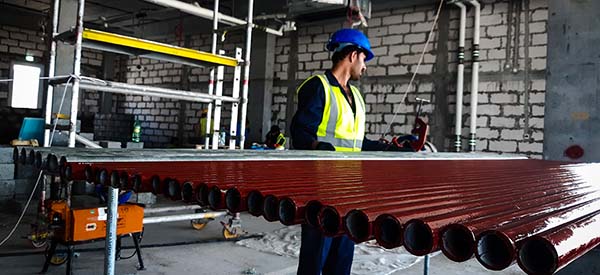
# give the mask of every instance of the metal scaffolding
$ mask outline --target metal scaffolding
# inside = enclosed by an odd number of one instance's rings
[[[46,128],[45,133],[44,146],[50,146],[50,125],[52,118],[52,100],[54,92],[54,85],[70,85],[72,89],[69,135],[69,147],[74,147],[76,139],[76,124],[78,112],[79,90],[86,90],[167,98],[208,104],[207,124],[206,133],[205,148],[217,149],[219,144],[221,108],[223,102],[232,103],[232,113],[230,125],[230,133],[229,149],[234,149],[239,137],[240,149],[243,149],[245,123],[241,123],[241,133],[237,132],[238,118],[246,119],[247,103],[247,90],[252,26],[252,11],[253,1],[249,0],[249,16],[247,21],[223,15],[218,12],[219,2],[215,1],[214,11],[209,12],[213,19],[213,29],[211,53],[166,44],[102,31],[84,28],[83,23],[85,0],[78,0],[78,13],[76,27],[58,34],[58,24],[60,0],[55,0],[53,15],[53,37],[51,46],[49,70],[49,78],[55,78],[56,54],[57,41],[72,43],[75,47],[75,56],[73,73],[62,81],[54,81],[49,84],[48,91],[45,116]],[[211,67],[209,86],[207,94],[141,85],[136,85],[110,81],[82,76],[80,71],[81,65],[81,51],[83,47],[98,50],[171,62],[196,67]],[[242,59],[242,49],[236,48],[234,57],[224,56],[223,50],[217,55],[217,31],[219,20],[228,24],[240,24],[245,23],[247,27],[245,60]],[[234,68],[232,96],[223,96],[223,78],[225,66]],[[186,12],[200,17],[207,18],[205,9],[196,6],[186,7]],[[157,3],[153,1],[147,1],[163,6],[178,8],[186,3],[178,1],[161,1]],[[243,93],[240,97],[241,65],[244,65],[244,71]],[[213,137],[212,146],[208,143],[211,135]],[[215,84],[215,66],[217,71],[217,79]]]

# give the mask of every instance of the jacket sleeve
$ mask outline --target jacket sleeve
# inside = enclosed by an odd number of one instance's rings
[[[371,140],[369,139],[365,136],[363,140],[361,151],[387,151],[389,146],[389,145],[382,142],[378,140]]]
[[[303,83],[298,90],[298,108],[292,120],[290,128],[292,139],[292,146],[296,149],[310,150],[313,142],[317,139],[317,133],[318,127],[322,120],[325,102],[325,93],[323,85],[321,81],[318,77],[312,77]]]

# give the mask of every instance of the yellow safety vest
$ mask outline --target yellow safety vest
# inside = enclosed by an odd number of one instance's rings
[[[355,102],[355,115],[350,105],[345,97],[344,93],[339,87],[331,85],[325,75],[316,75],[312,77],[319,77],[323,85],[325,92],[325,102],[322,120],[318,126],[317,137],[317,141],[327,142],[333,145],[337,151],[344,151],[348,152],[352,151],[359,152],[361,151],[363,139],[365,134],[365,103],[360,93],[357,88],[351,85],[350,86]]]

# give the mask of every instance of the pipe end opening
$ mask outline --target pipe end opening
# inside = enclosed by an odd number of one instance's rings
[[[338,212],[335,208],[330,206],[325,206],[322,210],[319,216],[320,220],[321,228],[325,235],[335,235],[340,231],[341,227],[341,221],[340,223],[341,218]]]
[[[255,190],[248,193],[247,200],[248,212],[254,216],[258,216],[262,215],[263,205],[264,199],[261,193]]]
[[[156,175],[151,178],[152,193],[156,195],[157,194],[161,194],[162,192],[161,188],[160,187],[160,178]]]
[[[441,249],[444,254],[450,259],[457,262],[463,262],[468,260],[472,257],[474,253],[475,241],[475,237],[471,231],[467,228],[460,225],[448,226],[442,233],[441,239],[442,239]]]
[[[557,270],[558,256],[556,251],[552,244],[551,244],[546,240],[542,238],[538,238],[534,237],[527,240],[523,243],[518,251],[519,257],[518,261],[521,268],[529,274],[552,274]]]
[[[177,180],[171,179],[167,182],[167,193],[169,198],[176,199],[180,198],[181,194],[181,189],[179,184]]]
[[[211,208],[216,209],[220,208],[221,204],[221,189],[216,186],[213,186],[210,190],[208,194],[208,202]]]
[[[514,247],[511,242],[506,236],[499,232],[493,231],[489,231],[481,234],[477,242],[476,256],[479,262],[487,268],[493,270],[502,270],[511,265],[514,259]]]
[[[236,212],[236,210],[240,209],[241,199],[241,195],[238,189],[236,188],[231,188],[229,189],[228,189],[225,195],[225,200],[227,208],[231,211]]]
[[[266,220],[269,221],[276,221],[279,219],[278,212],[279,201],[276,196],[272,195],[268,195],[264,197],[263,208],[263,214]]]
[[[98,180],[99,184],[104,185],[108,182],[109,178],[109,177],[108,173],[106,169],[103,169],[99,171],[98,176]]]
[[[314,200],[308,202],[305,207],[305,218],[307,223],[317,228],[319,224],[319,220],[318,216],[320,211],[323,206],[319,201]]]
[[[182,200],[185,202],[190,202],[194,200],[194,195],[193,184],[190,182],[186,182],[183,184],[182,191]]]
[[[408,251],[414,255],[421,256],[428,254],[432,251],[433,247],[433,233],[431,229],[428,225],[423,222],[419,220],[414,220],[407,222],[404,232],[404,243],[405,247]]]
[[[289,198],[282,198],[279,203],[279,218],[281,222],[282,223],[286,225],[292,225],[296,218],[296,212],[297,208],[295,203]]]
[[[142,177],[139,175],[135,175],[133,178],[133,187],[132,187],[135,192],[140,192],[142,187]]]
[[[403,241],[402,226],[398,219],[391,215],[385,214],[378,217],[375,222],[375,226],[376,230],[375,235],[377,240],[379,244],[385,248],[389,249],[401,246]]]
[[[371,232],[369,224],[369,219],[367,215],[363,211],[357,210],[352,210],[346,215],[344,224],[347,231],[351,238],[356,242],[362,242],[367,240],[371,237]]]
[[[209,189],[207,185],[205,183],[201,183],[201,184],[197,186],[195,196],[196,194],[196,200],[199,205],[204,206],[208,205],[208,197]]]
[[[116,171],[112,171],[110,175],[110,185],[114,188],[120,188],[120,176],[118,172]]]

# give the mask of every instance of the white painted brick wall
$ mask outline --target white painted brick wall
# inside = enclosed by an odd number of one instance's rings
[[[493,140],[489,141],[489,149],[490,151],[503,152],[516,152],[517,150],[517,142],[513,141],[496,141]]]

